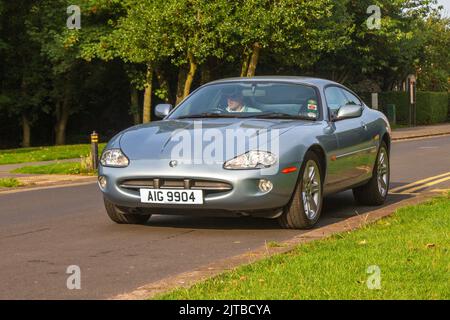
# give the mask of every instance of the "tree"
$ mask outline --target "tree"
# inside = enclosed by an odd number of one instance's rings
[[[418,62],[416,68],[418,75],[418,89],[426,91],[447,91],[450,80],[450,54],[449,50],[450,46],[450,18],[442,18],[438,13],[434,13],[427,18],[423,23],[422,31],[424,34],[425,41],[423,49],[420,53]]]
[[[325,54],[315,66],[311,72],[343,83],[347,82],[351,85],[363,80],[370,79],[378,83],[382,90],[391,90],[409,74],[415,72],[415,65],[424,43],[424,37],[421,31],[423,27],[422,21],[432,10],[432,6],[437,1],[431,0],[419,0],[415,1],[403,0],[351,0],[346,3],[346,10],[350,17],[354,26],[350,34],[350,44],[332,53]],[[367,10],[372,5],[377,5],[381,10],[381,21],[380,28],[368,28],[367,21],[369,17]]]
[[[77,107],[73,102],[73,97],[76,96],[74,90],[77,86],[71,82],[79,62],[76,51],[72,49],[72,45],[76,40],[76,35],[69,30],[66,25],[67,16],[65,14],[67,8],[70,4],[69,1],[61,0],[42,0],[37,4],[33,4],[30,11],[30,16],[27,22],[28,33],[33,42],[39,43],[40,53],[48,63],[51,69],[50,76],[52,89],[49,97],[53,106],[46,111],[53,113],[56,119],[55,126],[55,144],[60,145],[65,144],[67,123],[70,115],[77,111]]]
[[[29,147],[31,144],[31,127],[36,120],[41,109],[46,106],[46,97],[50,91],[47,85],[45,60],[38,53],[39,47],[35,42],[31,41],[26,32],[26,26],[25,22],[28,16],[32,4],[28,1],[16,1],[14,2],[0,3],[0,13],[9,18],[2,20],[4,22],[1,28],[0,51],[4,64],[2,64],[2,73],[0,106],[10,114],[18,118],[22,128],[22,147]]]
[[[136,1],[100,0],[80,0],[79,2],[83,9],[83,28],[76,30],[78,36],[76,45],[79,51],[79,57],[87,62],[91,62],[95,59],[99,59],[108,63],[114,60],[119,59],[123,60],[123,68],[128,77],[130,94],[130,113],[132,114],[134,123],[137,124],[141,122],[141,117],[139,107],[139,90],[144,88],[144,78],[139,64],[133,63],[124,54],[122,43],[127,40],[127,32],[121,35],[121,31],[119,25],[119,19],[123,20],[136,4]],[[122,36],[126,37],[121,39]]]
[[[178,103],[190,93],[194,79],[199,68],[203,64],[210,58],[229,59],[227,55],[226,49],[231,41],[229,34],[222,31],[227,29],[221,26],[229,24],[228,18],[233,7],[233,3],[225,0],[171,0],[165,2],[166,4],[164,11],[167,16],[165,23],[167,23],[168,31],[171,36],[170,44],[174,46],[174,56],[172,60],[175,65],[179,67],[178,82],[176,98],[176,103]]]
[[[125,68],[130,79],[130,89],[131,107],[134,112],[135,123],[140,119],[136,112],[139,97],[136,89],[144,89],[144,97],[142,119],[144,123],[151,121],[151,105],[153,90],[153,76],[156,69],[173,52],[173,45],[168,45],[169,37],[168,29],[164,29],[166,16],[163,11],[164,1],[147,1],[129,0],[123,1],[85,0],[89,13],[98,17],[100,13],[104,11],[109,13],[109,19],[102,19],[100,25],[95,25],[92,29],[79,30],[80,44],[80,56],[89,61],[95,57],[107,61],[119,58],[126,64]],[[145,66],[142,73],[140,65]]]
[[[268,0],[237,1],[234,7],[234,15],[230,15],[230,20],[228,33],[234,33],[234,42],[242,53],[242,62],[240,75],[250,77],[255,75],[258,62],[263,51],[267,51],[280,63],[302,66],[310,65],[315,62],[320,55],[344,46],[347,42],[347,22],[339,16],[338,20],[335,14],[342,6],[341,1],[335,2],[327,0],[310,1],[302,0],[280,0],[274,1]]]

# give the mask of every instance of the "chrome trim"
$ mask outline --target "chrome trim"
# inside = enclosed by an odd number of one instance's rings
[[[132,184],[126,181],[123,183],[119,184],[119,188],[134,189],[164,189],[195,190],[218,191],[228,191],[233,189],[232,185],[227,182],[219,181],[188,179],[168,179],[166,184],[165,178],[151,178],[147,179],[139,179],[133,180],[141,183]],[[132,180],[128,180],[131,182]]]
[[[354,151],[339,155],[336,156],[336,160],[337,159],[353,155],[354,154],[363,152],[368,151],[373,149],[377,149],[377,147],[375,146],[371,146],[373,147],[370,147]]]

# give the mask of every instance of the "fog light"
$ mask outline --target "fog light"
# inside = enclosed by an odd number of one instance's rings
[[[98,183],[101,189],[106,189],[107,184],[107,180],[105,176],[99,176],[98,179]]]
[[[273,187],[273,185],[271,181],[265,179],[261,179],[259,182],[259,188],[262,192],[266,193],[271,191]]]

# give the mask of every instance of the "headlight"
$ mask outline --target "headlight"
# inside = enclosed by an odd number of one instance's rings
[[[103,166],[112,167],[124,167],[128,166],[129,162],[128,158],[124,155],[120,149],[111,149],[104,151],[101,157],[100,161]]]
[[[226,169],[254,169],[267,168],[275,164],[277,160],[276,156],[269,152],[263,151],[250,151],[225,162],[224,167]]]

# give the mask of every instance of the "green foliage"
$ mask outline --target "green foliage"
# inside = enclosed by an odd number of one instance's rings
[[[28,174],[57,174],[80,175],[89,175],[96,174],[90,168],[85,166],[83,163],[73,162],[67,162],[65,163],[55,163],[46,165],[28,166],[21,167],[16,169],[12,171],[13,173]]]
[[[416,105],[417,114],[416,123],[419,125],[434,124],[446,121],[448,113],[448,92],[425,92],[419,91],[417,94],[417,107]],[[396,107],[396,115],[397,123],[402,124],[408,124],[410,103],[409,98],[409,93],[405,92],[384,92],[379,94],[379,100],[383,111],[386,111],[386,106],[393,103]]]
[[[417,92],[417,124],[430,124],[441,123],[447,120],[448,110],[448,92]]]
[[[26,148],[2,150],[0,152],[0,164],[6,164],[19,163],[43,161],[54,160],[58,160],[84,157],[88,155],[90,151],[90,144],[81,144],[79,145],[51,146],[47,147]],[[106,144],[99,144],[99,153],[101,153]]]
[[[420,54],[420,61],[417,66],[418,72],[418,89],[425,91],[444,91],[448,90],[448,84],[450,72],[450,18],[441,19],[439,16],[433,15],[425,20],[422,32],[424,33],[425,43],[423,47],[423,51]]]
[[[314,71],[339,82],[351,84],[367,79],[371,79],[378,82],[383,91],[392,90],[397,84],[405,79],[408,74],[415,73],[417,68],[421,64],[420,55],[423,50],[428,34],[424,33],[424,19],[435,11],[431,7],[437,2],[433,0],[420,0],[416,1],[402,0],[348,0],[346,4],[346,11],[351,17],[354,27],[350,35],[351,43],[339,50],[323,57],[318,63]],[[378,5],[381,9],[381,24],[380,29],[368,29],[367,20],[369,16],[366,11],[370,5]]]
[[[34,129],[34,125],[43,122],[54,130],[56,142],[64,143],[65,130],[74,114],[90,114],[96,117],[96,111],[102,108],[113,115],[115,100],[134,115],[141,114],[143,89],[146,89],[146,116],[151,108],[150,103],[180,99],[201,83],[218,78],[233,76],[258,74],[310,75],[327,78],[349,85],[361,91],[397,91],[409,73],[418,75],[418,89],[425,91],[447,91],[450,71],[450,20],[441,17],[434,0],[232,0],[80,0],[75,3],[81,7],[81,30],[69,30],[66,25],[68,5],[74,4],[70,0],[10,1],[0,0],[0,99],[0,113],[16,120],[17,126],[22,125],[24,136],[29,126],[34,130],[42,132],[42,127]],[[370,30],[367,26],[367,9],[371,4],[381,7],[381,28]],[[103,80],[110,66],[119,67],[121,79],[116,76]],[[423,116],[425,122],[442,119],[434,115]],[[404,109],[400,108],[400,122],[405,120]],[[140,91],[137,96],[128,93]],[[120,130],[124,126],[119,126],[112,131]]]
[[[22,185],[17,179],[13,178],[0,178],[0,188],[4,187],[5,188],[9,188],[18,187]]]
[[[409,114],[410,102],[408,93],[404,92],[397,92],[391,91],[393,92],[383,92],[379,94],[379,105],[381,106],[381,110],[386,113],[387,111],[387,105],[391,104],[395,105],[396,111],[396,117],[397,123],[402,124],[408,124]]]
[[[20,1],[16,2],[1,3],[0,15],[9,16],[0,27],[1,36],[0,41],[0,55],[4,62],[1,67],[2,73],[0,77],[0,107],[9,114],[18,116],[25,115],[28,117],[30,122],[36,121],[38,111],[47,106],[45,98],[49,93],[45,77],[45,73],[49,71],[45,64],[45,60],[36,52],[40,49],[30,40],[26,32],[26,26],[24,22],[30,15],[31,6],[30,2],[21,3]]]

